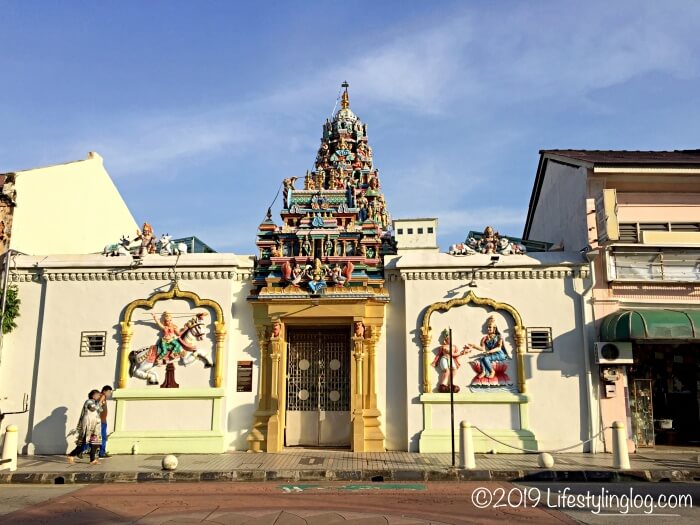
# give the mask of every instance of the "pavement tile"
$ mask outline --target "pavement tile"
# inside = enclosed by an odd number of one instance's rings
[[[342,450],[293,449],[273,454],[250,454],[243,452],[232,452],[224,454],[178,454],[179,466],[173,474],[162,470],[160,465],[163,455],[118,455],[92,466],[83,461],[68,466],[64,456],[23,456],[19,458],[19,470],[14,473],[0,472],[0,483],[53,483],[56,478],[63,478],[64,483],[130,481],[251,480],[317,480],[328,479],[351,480],[443,480],[492,479],[496,480],[519,479],[531,479],[569,481],[594,481],[630,479],[639,480],[700,480],[700,467],[697,450],[677,453],[647,451],[630,455],[631,470],[625,473],[612,469],[612,456],[608,454],[556,454],[553,470],[541,469],[537,464],[538,454],[476,454],[476,470],[487,472],[488,476],[477,474],[457,474],[449,469],[452,462],[451,454],[423,454],[395,451],[380,453],[354,453]]]
[[[305,517],[307,525],[338,525],[347,523],[345,517],[340,514],[332,512],[306,516]]]

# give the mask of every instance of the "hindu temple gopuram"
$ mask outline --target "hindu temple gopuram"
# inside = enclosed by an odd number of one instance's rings
[[[272,368],[262,372],[260,404],[253,431],[248,439],[252,450],[280,451],[284,443],[280,429],[287,428],[286,443],[303,445],[334,444],[352,444],[354,451],[383,450],[384,446],[376,409],[374,348],[383,324],[385,303],[390,299],[384,285],[382,255],[396,252],[387,206],[367,135],[367,127],[350,108],[348,84],[344,82],[340,108],[332,119],[323,124],[321,142],[312,171],[307,171],[304,177],[289,177],[282,180],[283,200],[280,224],[274,223],[270,209],[257,235],[258,256],[254,269],[253,288],[248,299],[253,306],[259,339],[273,356]],[[304,418],[314,416],[319,402],[330,404],[326,428]],[[290,344],[287,358],[279,349],[283,342]],[[348,425],[332,418],[352,419],[352,437]],[[351,333],[354,350],[352,363],[348,349]],[[286,414],[280,401],[286,399]]]

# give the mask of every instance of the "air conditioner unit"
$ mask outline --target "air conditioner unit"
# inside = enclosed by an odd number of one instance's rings
[[[594,342],[594,353],[595,363],[602,365],[613,364],[617,365],[622,364],[633,364],[633,356],[632,343],[628,342]]]

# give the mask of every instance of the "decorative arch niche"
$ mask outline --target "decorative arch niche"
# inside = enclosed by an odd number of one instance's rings
[[[170,290],[163,292],[158,292],[145,299],[138,299],[133,301],[126,306],[120,323],[121,331],[120,354],[120,364],[118,388],[125,388],[127,384],[129,361],[128,357],[131,350],[131,343],[133,332],[132,316],[136,308],[151,309],[160,301],[174,299],[187,299],[197,307],[207,307],[214,311],[216,317],[214,321],[215,331],[214,388],[221,387],[223,380],[223,353],[226,330],[222,307],[216,301],[209,299],[202,299],[194,292],[181,290],[176,282]]]
[[[432,332],[430,321],[431,315],[435,312],[446,312],[454,308],[467,305],[471,305],[491,307],[493,310],[506,312],[512,318],[514,329],[515,347],[515,354],[517,365],[517,389],[520,394],[526,394],[526,387],[524,370],[525,336],[525,330],[520,313],[512,306],[506,303],[502,303],[489,298],[479,298],[471,289],[464,297],[450,300],[445,302],[437,302],[430,305],[424,313],[421,324],[421,340],[423,359],[423,393],[429,393],[433,390],[430,379],[430,367]]]

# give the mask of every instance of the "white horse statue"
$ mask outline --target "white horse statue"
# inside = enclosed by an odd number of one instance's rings
[[[180,255],[187,252],[187,245],[182,242],[177,243],[177,244],[172,241],[172,236],[166,233],[161,236],[160,241],[160,255]]]
[[[161,381],[153,368],[179,359],[185,367],[198,359],[203,360],[205,368],[210,368],[214,365],[207,357],[199,353],[197,349],[197,343],[203,339],[205,334],[204,314],[199,314],[185,324],[184,328],[179,333],[178,338],[182,351],[174,355],[170,352],[160,359],[157,358],[158,352],[158,344],[131,351],[128,358],[131,364],[129,372],[130,376],[146,380],[148,384],[157,384]]]

